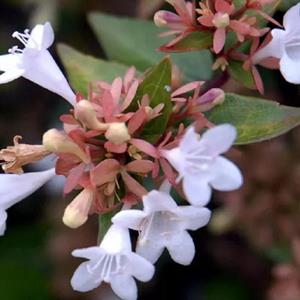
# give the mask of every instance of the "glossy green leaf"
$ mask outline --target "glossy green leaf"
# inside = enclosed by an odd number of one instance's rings
[[[231,61],[228,67],[228,71],[231,77],[238,82],[244,86],[250,89],[256,89],[254,80],[252,75],[250,71],[251,70],[247,71],[243,68],[243,63],[239,61]]]
[[[258,98],[242,96],[235,94],[227,94],[224,103],[216,107],[207,114],[208,119],[215,124],[229,123],[235,126],[238,131],[238,136],[236,144],[246,144],[258,142],[270,139],[281,135],[294,128],[300,124],[300,108],[291,107],[280,105],[276,102]]]
[[[118,61],[127,65],[135,65],[139,70],[144,71],[156,64],[164,57],[164,54],[156,50],[167,41],[158,35],[163,31],[156,27],[153,22],[114,16],[100,13],[91,13],[88,19],[107,55],[110,59]],[[212,57],[209,51],[203,49],[203,51],[184,53],[175,53],[171,55],[172,63],[176,64],[183,73],[185,81],[200,80],[209,80],[212,76]]]
[[[64,44],[61,44],[57,47],[59,55],[68,74],[70,82],[72,86],[77,92],[81,92],[85,95],[87,94],[88,86],[89,82],[97,80],[102,80],[106,81],[111,82],[115,77],[124,75],[126,71],[127,67],[118,63],[110,62],[105,61],[88,55],[83,54],[76,50]]]
[[[168,121],[172,108],[170,90],[169,90],[171,82],[171,63],[169,58],[165,58],[147,74],[145,78],[139,87],[136,96],[134,103],[137,107],[137,103],[144,95],[148,95],[150,99],[150,106],[153,107],[157,106],[159,104],[163,103],[164,107],[162,111],[160,116],[154,119],[147,124],[142,131],[141,136],[151,142],[155,142],[160,136],[163,133]]]

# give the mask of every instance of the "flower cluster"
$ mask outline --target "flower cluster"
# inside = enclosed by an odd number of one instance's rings
[[[284,28],[267,13],[265,11],[273,12],[279,1],[271,0],[246,0],[242,6],[237,7],[232,0],[204,0],[199,2],[199,7],[189,1],[181,0],[165,0],[173,6],[176,12],[163,11],[159,11],[155,14],[154,19],[155,24],[160,27],[166,27],[170,30],[163,33],[162,36],[176,35],[177,36],[165,45],[161,47],[162,51],[170,52],[175,51],[185,51],[202,49],[208,45],[205,44],[201,45],[200,37],[196,49],[189,47],[188,39],[196,39],[192,34],[196,32],[205,34],[205,42],[211,38],[211,42],[208,46],[216,56],[216,60],[214,66],[215,69],[220,68],[225,71],[232,61],[239,61],[243,63],[243,68],[251,73],[256,86],[260,93],[264,93],[264,86],[256,65],[259,64],[265,67],[274,69],[279,68],[282,74],[287,81],[295,84],[300,84],[300,76],[298,71],[299,61],[299,54],[300,13],[300,3],[289,9],[284,18],[283,23]],[[270,21],[280,28],[271,30],[267,27],[261,25]],[[180,43],[186,38],[185,46],[179,47]],[[266,35],[264,41],[260,42],[260,38]],[[194,45],[198,42],[194,40]]]
[[[23,76],[64,97],[72,106],[69,112],[61,116],[62,130],[50,129],[43,136],[41,145],[21,144],[19,135],[14,140],[14,145],[0,151],[3,169],[7,174],[0,174],[1,189],[0,233],[4,234],[7,215],[6,210],[32,193],[56,175],[66,176],[64,195],[74,191],[77,195],[66,208],[62,220],[69,228],[77,228],[85,223],[91,214],[103,216],[108,212],[113,212],[112,224],[98,246],[73,251],[73,256],[87,258],[87,262],[81,263],[70,282],[75,290],[84,292],[96,288],[103,282],[109,283],[116,294],[123,299],[137,299],[137,287],[133,277],[141,281],[149,281],[154,273],[154,265],[166,247],[173,260],[182,265],[190,265],[195,254],[195,245],[187,230],[196,230],[206,225],[210,218],[210,210],[205,207],[210,201],[212,189],[227,191],[238,189],[242,183],[242,176],[238,168],[221,154],[229,150],[236,138],[236,130],[232,125],[226,124],[215,126],[208,121],[203,113],[224,100],[224,92],[218,88],[202,92],[202,82],[192,82],[176,89],[169,86],[162,87],[169,97],[171,107],[165,127],[155,139],[148,139],[154,122],[166,114],[167,108],[164,102],[153,105],[149,94],[140,94],[140,88],[147,73],[140,78],[135,75],[135,68],[130,68],[123,78],[119,77],[112,82],[96,81],[91,84],[87,98],[79,94],[75,95],[47,50],[54,38],[50,24],[38,25],[32,30],[14,34],[25,46],[24,51],[14,47],[9,54],[0,57],[0,68],[5,71],[0,77],[2,83]],[[57,157],[54,168],[41,172],[23,173],[23,166],[37,161],[49,155]],[[129,229],[138,231],[138,242],[134,253],[130,241]],[[176,9],[188,19],[191,6],[181,3]],[[171,195],[171,189],[176,190],[178,195],[176,202]],[[153,189],[146,188],[146,181],[150,181]],[[185,199],[189,203],[184,205],[176,204]],[[144,209],[138,209],[141,201]],[[217,5],[217,14],[221,11]]]

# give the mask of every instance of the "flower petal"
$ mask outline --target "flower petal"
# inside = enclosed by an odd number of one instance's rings
[[[255,64],[261,63],[260,62],[269,57],[281,58],[284,52],[284,40],[286,35],[286,31],[279,29],[273,29],[271,33],[272,37],[272,39],[267,45],[256,52],[253,57],[251,61]]]
[[[0,235],[4,235],[3,234],[6,228],[5,222],[7,217],[5,210],[16,203],[22,200],[37,190],[48,181],[55,176],[55,169],[51,169],[46,171],[41,172],[27,173],[21,175],[9,174],[0,174],[0,208],[1,206],[0,214]]]
[[[216,158],[215,163],[211,166],[212,170],[211,171],[215,178],[211,179],[210,183],[214,189],[221,191],[229,191],[237,189],[241,186],[243,182],[243,178],[241,173],[239,169],[232,162],[225,158],[220,156],[221,157]]]
[[[106,233],[100,245],[100,248],[111,254],[115,253],[119,253],[124,251],[129,253],[132,249],[129,233],[129,229],[116,225],[118,224],[113,224]]]
[[[75,105],[76,101],[76,97],[74,93],[71,89],[65,77],[57,65],[50,53],[46,50],[42,50],[37,53],[33,56],[31,49],[25,48],[23,55],[23,66],[26,71],[25,72],[24,77],[45,88],[61,96],[67,100],[70,104]]]
[[[182,231],[184,232],[176,234],[171,240],[169,240],[166,246],[173,260],[178,263],[184,265],[189,265],[192,261],[194,257],[195,253],[195,248],[194,243],[190,235],[186,231]]]
[[[39,24],[35,26],[31,32],[30,38],[28,41],[28,47],[35,48],[38,46],[38,49],[42,50],[46,50],[48,48],[53,44],[54,40],[54,34],[53,29],[50,23],[48,22],[47,22],[43,25]]]
[[[19,175],[13,174],[0,174],[0,206],[5,209],[6,209],[33,193],[53,177],[55,176],[55,169],[50,169],[50,170],[39,172],[27,173]]]
[[[190,150],[191,148],[198,147],[200,136],[195,130],[194,126],[190,126],[186,131],[180,143],[180,149],[184,152],[186,152]]]
[[[226,36],[226,29],[224,28],[217,28],[214,34],[213,41],[213,49],[216,54],[220,53],[222,50],[225,44]]]
[[[210,201],[211,195],[211,189],[207,182],[208,181],[201,180],[201,178],[199,178],[192,176],[186,176],[183,180],[183,189],[189,203],[196,206],[204,206]]]
[[[143,197],[144,211],[147,213],[158,211],[169,211],[177,208],[177,204],[176,203],[170,195],[156,190],[153,190]]]
[[[12,81],[22,76],[24,76],[23,75],[25,71],[21,69],[13,69],[6,71],[0,75],[0,84],[4,84]]]
[[[188,206],[180,206],[178,209],[177,214],[183,221],[184,225],[184,229],[192,230],[196,230],[206,225],[209,221],[211,216],[211,212],[209,209],[200,207]]]
[[[96,260],[103,255],[104,251],[99,247],[95,246],[96,247],[90,247],[81,249],[77,249],[72,252],[72,256],[76,257],[85,258],[91,260]]]
[[[0,55],[0,71],[10,71],[14,69],[18,69],[18,67],[20,64],[22,54],[6,54],[4,55]]]
[[[222,124],[209,129],[203,134],[199,144],[204,145],[207,150],[206,149],[205,153],[211,156],[215,156],[225,152],[228,151],[233,144],[237,134],[235,127],[229,124]]]
[[[299,3],[293,6],[285,13],[283,21],[283,25],[287,32],[290,33],[295,33],[300,31],[300,15],[299,13],[300,9],[300,5]]]
[[[294,84],[300,84],[300,71],[299,73],[300,67],[300,59],[293,59],[286,53],[285,52],[281,60],[280,61],[280,70],[282,74],[286,81],[287,81]]]
[[[141,256],[136,254],[136,253],[131,252],[127,257],[130,263],[130,271],[129,269],[130,274],[139,280],[143,282],[145,282],[149,281],[153,277],[155,270],[154,266],[151,263]]]
[[[6,231],[6,226],[7,214],[5,210],[1,209],[0,210],[0,236],[4,235],[5,229]]]
[[[126,275],[116,275],[111,278],[111,279],[110,283],[113,290],[116,294],[118,296],[122,299],[127,300],[136,300],[137,298],[137,287],[135,282],[132,276]]]
[[[113,223],[123,227],[128,228],[135,230],[140,230],[140,227],[142,222],[147,215],[145,212],[138,210],[125,210],[118,212],[112,219]]]
[[[164,248],[162,241],[158,235],[156,239],[152,238],[151,240],[143,240],[139,238],[137,243],[136,252],[139,255],[147,259],[149,262],[154,263],[157,261],[163,252]]]
[[[90,262],[84,262],[77,268],[72,277],[71,282],[72,287],[75,291],[84,292],[90,291],[96,288],[101,284],[102,280],[96,273],[89,272],[88,268],[90,265],[91,267]]]

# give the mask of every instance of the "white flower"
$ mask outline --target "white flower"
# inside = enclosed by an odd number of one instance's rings
[[[116,225],[112,225],[106,234],[99,247],[90,247],[85,249],[75,250],[72,253],[73,256],[87,258],[89,261],[82,263],[75,272],[71,280],[71,284],[74,290],[84,292],[97,288],[102,282],[110,283],[113,290],[119,297],[125,300],[133,300],[137,299],[137,288],[134,277],[143,282],[149,281],[153,277],[154,271],[154,266],[144,258],[132,252],[130,238],[128,229],[123,228]]]
[[[36,25],[31,32],[25,29],[24,33],[14,32],[12,36],[20,41],[25,47],[24,49],[20,49],[16,46],[9,50],[10,54],[2,55],[0,57],[0,70],[4,72],[4,73],[0,75],[0,84],[9,82],[22,76],[51,91],[63,97],[73,105],[74,105],[76,96],[71,89],[66,79],[47,49],[51,46],[54,40],[54,34],[51,26],[48,22],[43,25]]]
[[[53,177],[55,176],[55,169],[50,169],[50,170],[39,172],[27,173],[19,175],[13,174],[0,174],[0,235],[4,234],[6,227],[6,223],[7,215],[6,210],[13,205],[22,200],[34,192],[38,189]]]
[[[223,124],[207,130],[201,137],[196,133],[193,127],[188,128],[178,147],[170,150],[163,150],[162,154],[179,173],[178,181],[183,180],[183,189],[188,201],[193,205],[199,206],[206,205],[209,201],[211,197],[211,187],[217,190],[224,191],[228,191],[236,189],[240,187],[242,183],[242,176],[239,170],[234,164],[224,157],[219,155],[229,150],[233,143],[236,137],[236,131],[234,127],[228,124]]]
[[[165,248],[167,248],[173,260],[180,264],[185,265],[190,264],[194,257],[195,253],[195,247],[192,239],[187,230],[195,230],[207,224],[210,218],[210,212],[207,208],[187,206],[178,206],[171,196],[167,192],[161,191],[153,190],[143,197],[144,210],[124,210],[115,215],[112,219],[113,223],[139,231],[139,235],[136,252],[144,257],[153,263],[157,261]]]
[[[280,29],[273,29],[271,33],[272,37],[273,37],[270,43],[256,53],[253,58],[253,63],[258,63],[264,59],[270,57],[274,57],[280,59],[280,70],[285,79],[289,82],[296,84],[300,84],[300,71],[299,73],[300,65],[300,3],[290,8],[286,13],[283,20],[284,30]]]

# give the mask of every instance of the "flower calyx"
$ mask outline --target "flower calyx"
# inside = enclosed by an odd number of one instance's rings
[[[23,166],[40,160],[49,155],[50,153],[45,146],[41,145],[20,144],[19,142],[23,137],[16,135],[13,140],[15,146],[10,146],[0,151],[0,160],[4,161],[2,164],[2,168],[5,173],[21,174],[24,173],[22,168]]]

